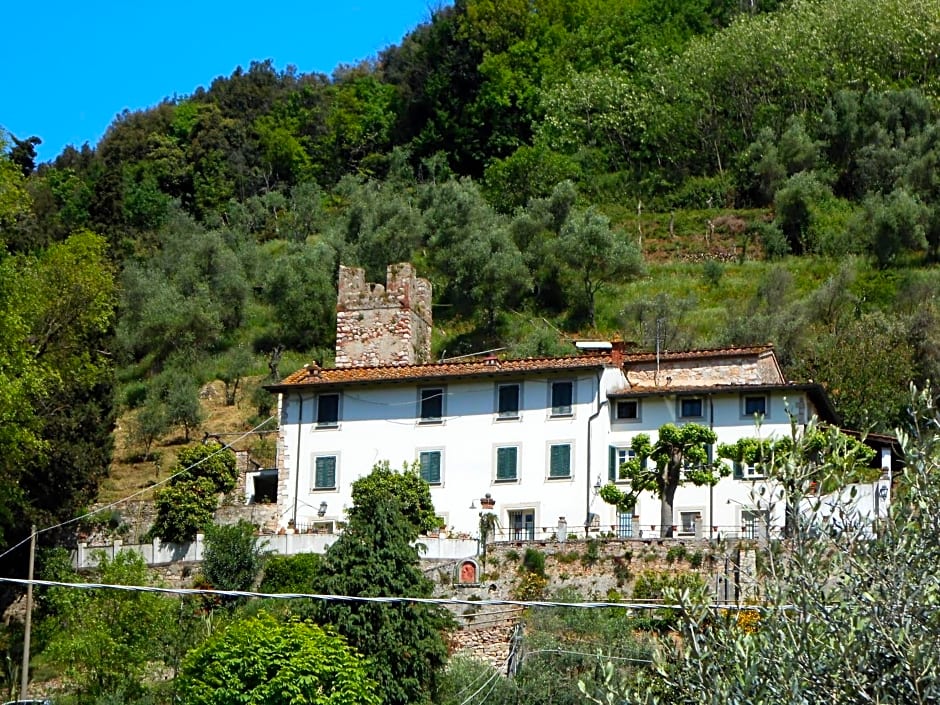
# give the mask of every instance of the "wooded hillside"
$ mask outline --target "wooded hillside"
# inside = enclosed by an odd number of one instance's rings
[[[362,265],[379,282],[388,263],[409,260],[435,285],[435,350],[452,356],[501,346],[514,356],[563,351],[562,334],[619,335],[642,346],[686,347],[773,342],[789,377],[823,382],[849,426],[889,430],[904,417],[908,383],[920,384],[940,372],[940,314],[936,262],[940,254],[940,95],[940,2],[936,0],[757,0],[458,0],[376,57],[325,76],[278,69],[263,59],[188,96],[117,117],[99,144],[67,149],[50,164],[36,165],[33,136],[7,134],[0,161],[0,332],[0,548],[22,538],[30,525],[72,516],[93,499],[109,464],[114,414],[135,408],[133,436],[143,453],[172,426],[190,432],[199,427],[198,388],[221,378],[234,395],[243,376],[288,371],[312,359],[330,363],[337,264]],[[272,400],[259,393],[253,400],[259,419],[269,415]]]

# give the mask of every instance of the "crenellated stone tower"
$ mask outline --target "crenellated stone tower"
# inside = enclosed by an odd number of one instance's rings
[[[364,268],[339,266],[335,367],[339,368],[430,363],[430,350],[432,319],[431,307],[432,291],[429,280],[417,277],[413,266],[409,262],[388,265],[386,285],[365,282]]]

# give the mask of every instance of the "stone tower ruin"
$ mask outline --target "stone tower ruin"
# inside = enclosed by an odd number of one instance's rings
[[[431,305],[432,291],[429,280],[417,277],[413,266],[409,262],[388,265],[386,285],[365,282],[365,269],[339,266],[335,364],[337,368],[417,364],[430,362],[430,348],[432,321]]]

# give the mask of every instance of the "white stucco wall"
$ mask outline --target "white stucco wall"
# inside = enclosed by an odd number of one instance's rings
[[[757,429],[754,418],[743,414],[742,392],[719,392],[711,396],[695,395],[659,395],[640,398],[640,417],[638,421],[621,422],[611,419],[607,445],[627,448],[637,434],[647,433],[654,444],[657,438],[656,430],[663,424],[693,422],[712,427],[718,437],[716,446],[724,443],[731,444],[745,437],[778,438],[789,436],[791,432],[789,413],[797,413],[801,408],[806,419],[816,411],[802,392],[789,391],[786,396],[781,392],[766,392],[767,410],[761,427]],[[735,479],[732,474],[720,480],[713,488],[687,485],[678,487],[674,503],[674,525],[681,526],[681,513],[686,512],[701,512],[700,535],[706,539],[721,536],[738,536],[746,532],[742,515],[756,510],[767,511],[771,529],[782,529],[784,522],[784,505],[780,498],[779,489],[760,479]],[[637,527],[646,537],[658,535],[660,519],[660,499],[646,492],[637,503]],[[679,417],[679,399],[683,396],[697,396],[703,398],[703,417],[683,419]],[[597,498],[593,505],[600,516],[601,527],[611,527],[617,523],[616,509]]]
[[[351,500],[351,483],[371,470],[376,461],[387,460],[396,468],[416,460],[422,450],[442,450],[441,483],[430,488],[435,507],[454,531],[476,535],[479,521],[479,499],[489,492],[494,497],[501,527],[509,527],[509,511],[525,509],[533,511],[535,527],[554,527],[562,515],[575,527],[583,523],[594,475],[607,467],[607,442],[595,434],[605,434],[610,422],[602,412],[593,423],[595,435],[592,445],[594,474],[588,473],[588,422],[598,405],[598,373],[579,371],[570,375],[561,374],[525,379],[499,378],[446,382],[442,423],[421,423],[418,419],[418,384],[348,387],[342,393],[339,425],[335,428],[318,428],[311,421],[314,417],[314,397],[306,392],[300,434],[297,433],[298,395],[286,395],[282,415],[283,470],[286,476],[280,482],[281,523],[285,526],[294,515],[294,491],[296,487],[296,519],[298,526],[319,521],[342,521]],[[496,412],[497,384],[521,383],[520,413],[518,419],[498,419]],[[328,491],[313,488],[313,459],[320,454],[337,456],[337,487]],[[570,381],[575,385],[571,416],[553,417],[550,412],[550,382]],[[549,446],[566,443],[572,445],[572,466],[570,478],[548,478]],[[518,446],[518,480],[496,481],[496,448],[508,445]],[[611,367],[603,372],[602,400],[606,400],[606,390],[624,384],[620,370]],[[327,509],[321,518],[316,511],[324,501]]]
[[[419,385],[412,383],[350,386],[342,390],[339,425],[333,429],[315,427],[315,394],[304,392],[302,421],[298,435],[298,394],[283,397],[279,501],[282,527],[296,515],[298,528],[316,522],[343,521],[351,499],[351,484],[384,459],[396,467],[416,460],[422,450],[442,450],[441,483],[430,488],[435,507],[454,533],[477,537],[481,496],[491,493],[502,532],[498,538],[510,538],[511,513],[526,510],[534,515],[535,538],[549,538],[564,516],[569,532],[582,533],[587,515],[596,514],[597,532],[618,531],[617,510],[596,496],[595,484],[607,482],[610,446],[628,447],[636,433],[647,433],[655,443],[657,429],[664,423],[693,421],[715,428],[719,444],[758,434],[752,417],[744,416],[741,393],[722,391],[704,397],[702,418],[679,419],[677,394],[638,397],[641,411],[636,421],[617,421],[614,417],[615,400],[608,400],[608,393],[623,389],[624,378],[620,368],[610,367],[597,371],[479,380],[451,380],[446,383],[442,423],[419,423]],[[762,480],[742,480],[728,476],[713,488],[684,486],[676,491],[674,524],[680,527],[682,512],[700,512],[698,535],[707,538],[745,534],[745,513],[770,507],[769,524],[779,530],[784,523],[784,504]],[[767,413],[759,433],[764,438],[790,435],[789,409],[807,419],[816,411],[804,393],[789,389],[786,400],[782,391],[767,393]],[[640,496],[632,531],[648,536],[659,535],[660,500],[652,495]],[[521,411],[518,419],[506,420],[497,418],[497,384],[521,383]],[[554,417],[550,414],[550,382],[571,379],[575,390],[572,416]],[[548,477],[550,445],[569,442],[573,448],[571,476],[563,479]],[[337,457],[337,488],[313,488],[313,459],[320,454]],[[518,446],[518,480],[496,481],[496,448],[505,445]],[[322,502],[327,506],[323,516],[317,514]]]

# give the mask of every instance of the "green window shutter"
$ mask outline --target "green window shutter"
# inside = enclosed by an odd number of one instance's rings
[[[609,457],[608,480],[611,482],[616,482],[619,475],[619,469],[617,466],[617,448],[613,446],[609,446]]]
[[[557,382],[552,384],[551,392],[552,396],[552,415],[570,415],[572,412],[573,390],[573,386],[571,382]]]
[[[735,461],[733,464],[733,475],[734,479],[743,479],[744,475],[743,468],[744,466],[742,462]]]
[[[316,458],[315,465],[315,489],[336,488],[336,460],[335,456],[321,456]]]
[[[441,451],[427,451],[420,454],[421,477],[430,484],[441,484]]]
[[[550,449],[550,460],[549,477],[570,477],[570,470],[571,450],[570,445],[565,444],[563,445],[553,445]]]
[[[505,418],[516,418],[519,414],[519,386],[514,384],[500,386],[498,390],[498,416]]]
[[[517,447],[503,447],[497,449],[497,469],[496,480],[513,480],[517,479]]]

